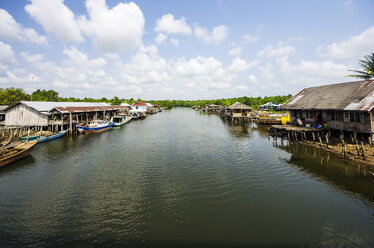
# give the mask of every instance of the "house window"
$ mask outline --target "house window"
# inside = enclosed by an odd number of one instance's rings
[[[332,115],[335,113],[333,112],[328,111],[327,114],[327,121],[331,121],[332,119]]]
[[[344,122],[350,122],[350,113],[348,112],[344,112]]]
[[[302,118],[306,118],[306,111],[304,109],[302,112]]]
[[[336,120],[336,112],[331,112],[331,120],[334,121]]]
[[[365,122],[364,115],[365,114],[361,112],[360,115],[360,122],[363,123]]]
[[[306,114],[308,119],[312,118],[311,117],[311,111],[307,111]]]
[[[357,123],[360,122],[360,113],[359,112],[355,112],[354,114],[355,118],[355,122]]]
[[[138,109],[138,106],[136,106],[136,109]]]

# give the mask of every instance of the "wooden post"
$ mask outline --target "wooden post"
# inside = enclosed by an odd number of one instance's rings
[[[304,136],[304,140],[307,140],[306,133],[307,132],[303,132]]]
[[[288,138],[289,143],[291,139],[290,138],[290,132],[288,131],[287,130]]]
[[[319,139],[321,150],[323,149],[322,145],[322,143],[323,145],[322,140],[320,136],[318,137]]]
[[[77,114],[76,118],[77,122],[76,125],[80,124],[79,123],[79,119]],[[78,129],[76,128],[75,128],[77,136],[78,134]]]
[[[343,142],[342,145],[343,146],[343,150],[344,158],[346,158],[346,144],[344,140],[341,142]]]
[[[314,131],[312,132],[313,142],[315,142],[315,132]]]
[[[369,144],[371,149],[373,147],[372,136],[371,134],[368,138]]]
[[[363,141],[361,141],[361,150],[363,158],[364,161],[365,159],[365,155],[364,148]]]
[[[356,142],[356,146],[357,154],[359,157],[360,153],[357,139]]]
[[[329,136],[327,133],[325,136],[326,140],[326,145],[328,146],[326,146],[328,149],[329,141]]]
[[[72,128],[72,113],[70,113],[70,125],[69,126],[70,130],[69,131],[70,135],[71,135],[73,131]]]

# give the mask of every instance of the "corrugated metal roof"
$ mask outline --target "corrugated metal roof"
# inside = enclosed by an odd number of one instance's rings
[[[308,88],[304,89],[292,98],[286,103],[281,106],[282,109],[301,109],[336,110],[344,110],[371,111],[374,106],[374,80],[370,80],[366,81],[360,81],[345,83],[327,85]]]
[[[80,107],[56,107],[50,110],[50,111],[57,110],[61,113],[75,113],[86,112],[105,111],[125,109],[125,106],[82,106]]]
[[[36,110],[40,112],[47,112],[52,109],[56,107],[84,107],[103,106],[109,106],[111,105],[107,103],[103,103],[83,102],[48,102],[30,101],[23,101],[19,102],[21,103]]]
[[[154,106],[150,103],[145,103],[148,107],[152,107]]]
[[[121,106],[130,107],[132,106],[127,103],[122,103]]]
[[[248,110],[252,109],[252,108],[242,103],[238,102],[237,102],[233,104],[229,107],[227,108],[230,109],[248,109]]]

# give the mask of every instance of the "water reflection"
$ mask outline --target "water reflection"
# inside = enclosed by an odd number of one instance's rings
[[[296,143],[286,143],[282,146],[279,140],[276,144],[280,149],[284,149],[291,154],[291,158],[286,161],[295,166],[300,170],[306,172],[311,175],[328,184],[338,190],[343,190],[351,194],[358,194],[362,197],[370,201],[374,201],[374,182],[372,177],[364,167],[358,165],[358,167],[354,166],[347,161],[334,157],[334,155],[329,152],[320,151],[317,149]]]

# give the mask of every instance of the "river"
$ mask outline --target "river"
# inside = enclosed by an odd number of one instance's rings
[[[212,246],[245,247],[250,246],[369,247],[374,245],[374,181],[360,168],[353,167],[327,154],[322,154],[301,145],[274,144],[264,129],[249,126],[234,126],[214,115],[183,108],[178,108],[150,116],[144,120],[133,121],[120,128],[97,134],[68,137],[38,145],[31,156],[0,169],[0,247],[87,246],[91,247],[116,246],[128,247],[179,246]]]

